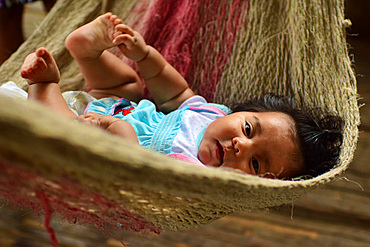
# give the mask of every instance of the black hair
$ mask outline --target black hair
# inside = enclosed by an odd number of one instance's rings
[[[289,115],[294,121],[296,134],[299,141],[299,148],[301,152],[303,160],[304,170],[299,176],[305,178],[314,177],[326,172],[335,166],[338,162],[343,136],[342,134],[343,122],[342,117],[331,114],[323,114],[321,109],[317,108],[313,109],[298,108],[292,96],[280,96],[272,94],[266,94],[261,98],[253,99],[247,102],[234,104],[230,109],[234,112],[246,111],[255,112],[280,112]]]

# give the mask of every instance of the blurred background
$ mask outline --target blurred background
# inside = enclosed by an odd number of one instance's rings
[[[133,247],[167,246],[174,247],[273,247],[287,246],[364,247],[370,246],[370,167],[369,163],[370,151],[370,73],[370,0],[346,0],[346,17],[352,21],[352,27],[348,29],[348,35],[349,51],[354,62],[354,69],[357,75],[358,85],[358,92],[361,97],[359,103],[364,105],[361,109],[362,123],[360,127],[360,136],[354,160],[346,174],[344,179],[328,184],[321,190],[316,191],[299,200],[295,204],[271,209],[267,212],[246,212],[234,214],[197,229],[179,232],[164,232],[159,235],[142,235],[130,232],[122,232],[121,240]],[[8,205],[0,202],[0,247],[34,247],[51,246],[50,238],[43,223],[43,216],[35,217],[28,209],[15,209]],[[84,226],[69,224],[54,216],[50,222],[55,231],[59,246],[79,247],[106,246],[122,246],[121,242],[101,232],[92,226]],[[25,37],[29,36],[46,15],[41,1],[26,4],[23,20]]]

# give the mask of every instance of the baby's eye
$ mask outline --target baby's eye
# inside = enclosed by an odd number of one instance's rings
[[[251,134],[251,127],[249,123],[247,122],[246,121],[245,130],[246,135],[248,138]]]
[[[258,174],[259,168],[259,163],[253,156],[252,159],[252,163],[253,169],[254,169],[256,174]]]

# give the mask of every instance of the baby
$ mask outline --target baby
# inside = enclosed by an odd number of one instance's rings
[[[77,116],[70,110],[62,95],[58,84],[60,77],[58,67],[48,50],[42,47],[26,57],[21,69],[21,74],[29,83],[29,99],[43,103],[65,116],[100,127],[114,134],[152,150],[160,152],[179,159],[208,166],[234,168],[250,174],[276,178],[291,178],[304,175],[315,176],[328,170],[336,164],[342,139],[342,122],[340,117],[329,115],[319,119],[309,112],[296,109],[292,98],[277,96],[270,94],[261,99],[235,105],[230,109],[224,105],[207,103],[203,97],[194,94],[183,77],[166,61],[156,49],[147,45],[141,35],[127,26],[117,16],[107,13],[72,32],[65,41],[65,45],[76,61],[90,89],[88,93],[97,99],[89,103],[83,115]],[[133,60],[155,103],[143,99],[143,89],[139,76],[130,66],[107,50],[116,45],[127,58]]]

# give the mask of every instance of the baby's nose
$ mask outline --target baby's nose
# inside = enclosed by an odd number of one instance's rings
[[[247,153],[251,145],[247,140],[243,140],[243,138],[238,137],[234,137],[232,141],[236,156],[241,156]]]

